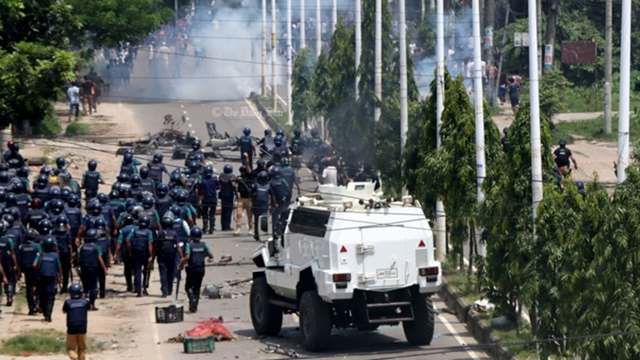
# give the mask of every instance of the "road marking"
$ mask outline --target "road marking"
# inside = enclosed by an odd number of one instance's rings
[[[465,347],[469,344],[466,344],[449,321],[443,316],[439,314],[438,317],[450,333],[454,338],[461,346]],[[466,352],[469,356],[470,358],[475,359],[480,359],[481,357],[475,352],[471,350],[466,350]]]
[[[253,105],[250,101],[251,100],[244,98],[246,99],[244,99],[247,105],[253,112],[255,116],[263,127],[264,129],[268,129],[270,127],[262,117],[261,115]]]

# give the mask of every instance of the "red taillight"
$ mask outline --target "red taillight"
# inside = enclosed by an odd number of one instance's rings
[[[351,280],[351,274],[347,273],[341,273],[337,274],[333,274],[332,277],[333,282],[339,283],[344,282],[350,282]]]
[[[345,253],[347,252],[347,248],[343,245],[340,250],[340,253]]]
[[[418,245],[419,248],[422,248],[426,246],[425,242],[422,240],[421,239]]]
[[[439,273],[439,267],[429,267],[425,268],[420,268],[419,271],[419,275],[422,276],[426,277],[427,276],[437,276]]]

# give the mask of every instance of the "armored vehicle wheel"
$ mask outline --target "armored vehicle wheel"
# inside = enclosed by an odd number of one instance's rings
[[[406,337],[409,343],[416,346],[429,345],[432,340],[434,332],[434,313],[432,301],[429,297],[423,294],[415,294],[412,300],[412,304],[414,315],[414,321],[403,321],[403,329]]]
[[[331,328],[332,328],[330,306],[326,303],[318,296],[317,291],[313,290],[304,292],[300,301],[300,327],[303,337],[303,344],[306,349],[310,351],[317,352],[324,350],[329,347],[330,342]]]
[[[277,335],[280,331],[282,326],[283,314],[282,309],[274,305],[270,304],[269,300],[274,296],[273,290],[268,285],[265,276],[254,279],[251,289],[250,298],[250,304],[251,318],[254,329],[258,335]]]

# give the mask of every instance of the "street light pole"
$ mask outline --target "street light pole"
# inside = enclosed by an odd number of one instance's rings
[[[355,95],[356,101],[359,97],[359,92],[360,74],[359,72],[361,56],[362,48],[361,22],[361,0],[355,0],[355,69],[356,73],[355,80]]]
[[[540,125],[539,102],[539,81],[538,54],[537,11],[537,7],[536,0],[528,0],[529,52],[529,72],[530,94],[530,124],[531,160],[532,182],[532,191],[533,219],[535,224],[537,208],[543,197],[542,171],[541,150]]]
[[[322,35],[321,10],[321,2],[320,0],[316,0],[316,56],[320,56],[322,49]]]
[[[403,155],[407,139],[408,125],[408,112],[407,67],[406,33],[406,23],[405,0],[398,0],[399,32],[399,47],[400,55],[399,53],[400,67],[400,114],[401,156]]]
[[[305,19],[306,15],[305,0],[300,0],[300,48],[305,50],[306,46],[306,30]]]
[[[624,182],[626,178],[626,170],[629,160],[629,122],[630,70],[631,48],[631,0],[622,0],[622,16],[620,73],[619,108],[618,141],[618,150],[617,179],[618,183]]]
[[[293,54],[292,49],[292,30],[291,32],[292,15],[291,0],[287,0],[287,115],[288,125],[293,125],[292,110],[292,58]]]
[[[436,146],[439,150],[441,146],[441,136],[442,114],[444,109],[445,81],[444,77],[445,73],[444,26],[444,0],[437,0],[437,21],[437,33],[436,52],[437,58],[436,81]],[[436,257],[438,261],[444,261],[447,253],[446,244],[446,215],[442,199],[438,198],[436,202]]]
[[[273,112],[277,111],[277,95],[276,72],[277,49],[276,26],[276,11],[277,13],[276,4],[276,0],[271,0],[272,20],[272,32],[271,36],[272,54],[272,75],[272,86],[273,108]]]
[[[262,10],[262,38],[261,61],[261,95],[265,97],[267,93],[266,86],[266,74],[267,52],[266,38],[267,36],[267,19],[266,0],[261,0]]]
[[[382,0],[376,0],[375,7],[376,5],[375,22],[375,45],[374,88],[375,99],[374,118],[375,123],[379,121],[381,114],[380,102],[382,101]]]

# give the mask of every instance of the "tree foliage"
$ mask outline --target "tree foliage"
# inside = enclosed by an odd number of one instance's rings
[[[294,117],[294,125],[298,127],[306,127],[307,123],[307,119],[311,117],[314,113],[314,106],[315,98],[312,90],[312,86],[314,66],[314,59],[310,49],[307,48],[300,51],[295,59],[293,71],[292,109]]]

